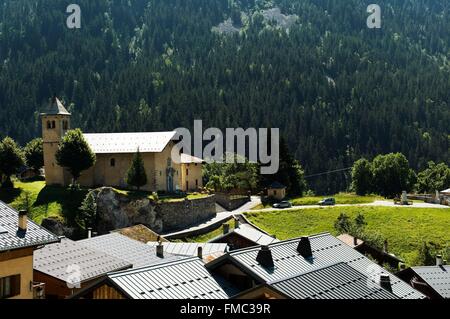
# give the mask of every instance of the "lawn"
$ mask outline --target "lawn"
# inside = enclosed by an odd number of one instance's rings
[[[177,240],[174,242],[178,242],[199,243],[204,243],[222,235],[223,233],[223,228],[222,226],[217,229],[203,235],[192,237],[188,237],[181,240]],[[227,223],[230,227],[230,231],[234,230],[235,223],[233,219],[227,222]]]
[[[330,208],[307,209],[292,211],[278,211],[261,213],[255,212],[250,212],[246,214],[249,220],[269,233],[274,234],[280,239],[286,239],[326,232],[337,235],[333,225],[340,213],[345,213],[354,219],[359,212],[364,215],[368,224],[367,232],[377,232],[389,241],[390,251],[403,259],[407,265],[413,264],[421,245],[425,242],[440,246],[442,250],[450,247],[450,210],[438,209],[405,208],[385,207],[335,207]]]
[[[65,188],[54,186],[46,186],[44,181],[24,182],[14,181],[14,189],[0,189],[0,200],[18,210],[28,208],[32,217],[37,223],[41,223],[44,218],[49,217],[61,217],[66,218],[69,223],[73,222],[79,206],[80,206],[88,191],[86,190],[72,191]]]
[[[375,195],[359,196],[355,194],[347,193],[340,193],[333,196],[312,196],[292,198],[288,199],[294,206],[302,206],[317,205],[319,201],[323,200],[325,198],[332,197],[336,199],[336,204],[339,205],[364,204],[372,203],[377,200],[382,200],[382,198]],[[260,205],[252,209],[256,210],[273,207],[270,203],[264,205]]]

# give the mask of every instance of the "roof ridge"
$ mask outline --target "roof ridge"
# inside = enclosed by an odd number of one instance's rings
[[[119,277],[121,276],[134,274],[152,270],[177,264],[187,263],[195,261],[200,261],[202,260],[197,257],[187,257],[187,258],[179,260],[164,262],[153,265],[145,266],[140,268],[128,270],[126,270],[110,273],[107,274],[108,277],[113,278]]]

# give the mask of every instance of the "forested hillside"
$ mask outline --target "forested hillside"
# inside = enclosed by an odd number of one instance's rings
[[[60,96],[73,114],[73,124],[87,132],[170,130],[180,126],[191,127],[194,119],[203,119],[205,127],[280,127],[293,152],[305,168],[307,175],[351,166],[356,158],[395,151],[404,153],[415,168],[423,168],[429,160],[450,162],[450,3],[446,0],[377,0],[382,9],[382,29],[367,29],[367,5],[374,1],[355,0],[103,0],[0,0],[0,136],[9,135],[23,144],[40,133],[39,112],[53,94]],[[338,174],[308,180],[316,192],[332,192],[349,186],[349,176]],[[82,11],[82,28],[74,31],[66,27],[66,7],[73,2],[79,3]],[[281,9],[281,18],[276,21],[266,17],[272,8]]]

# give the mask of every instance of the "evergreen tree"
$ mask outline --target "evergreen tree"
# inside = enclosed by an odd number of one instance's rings
[[[94,165],[96,161],[96,156],[85,139],[80,129],[76,129],[67,132],[63,138],[55,155],[58,165],[67,169],[71,174],[73,178],[73,185],[76,185],[78,179],[81,175],[81,173]]]
[[[79,219],[84,229],[91,228],[95,227],[96,223],[97,215],[97,205],[94,192],[90,191],[86,196],[82,203],[81,207],[79,209],[80,212]]]
[[[368,160],[363,158],[355,162],[352,171],[352,188],[356,193],[357,195],[364,196],[372,192],[373,184],[373,177],[371,164]]]
[[[144,163],[140,152],[139,148],[134,156],[131,166],[128,171],[127,174],[127,184],[131,186],[136,187],[138,191],[139,191],[141,187],[146,185],[147,183],[147,176],[145,170]]]
[[[44,166],[43,143],[43,140],[40,138],[36,138],[31,141],[25,146],[24,151],[25,156],[27,165],[31,168],[37,173],[38,173],[40,169]]]
[[[25,157],[23,152],[13,139],[6,137],[0,143],[0,176],[4,176],[0,181],[2,187],[9,188],[14,186],[11,180],[11,176],[19,172],[19,169],[25,165]]]

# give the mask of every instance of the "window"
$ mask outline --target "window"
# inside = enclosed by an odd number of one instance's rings
[[[52,121],[51,128],[54,129],[56,128],[56,122],[54,121]]]
[[[68,121],[63,121],[63,130],[67,131],[68,129]]]
[[[116,165],[116,161],[113,157],[110,161],[110,165],[111,167],[115,167]]]
[[[199,185],[198,180],[197,178],[196,180],[196,187],[197,189]]]
[[[276,197],[277,195],[277,191],[275,189],[274,194]]]
[[[4,299],[9,298],[20,295],[20,275],[14,275],[16,276],[12,276],[0,278],[0,299]]]
[[[189,176],[189,169],[186,169],[186,176]]]
[[[47,129],[51,129],[51,122],[49,121],[47,121]]]
[[[186,191],[189,191],[189,183],[187,180],[186,185]]]

